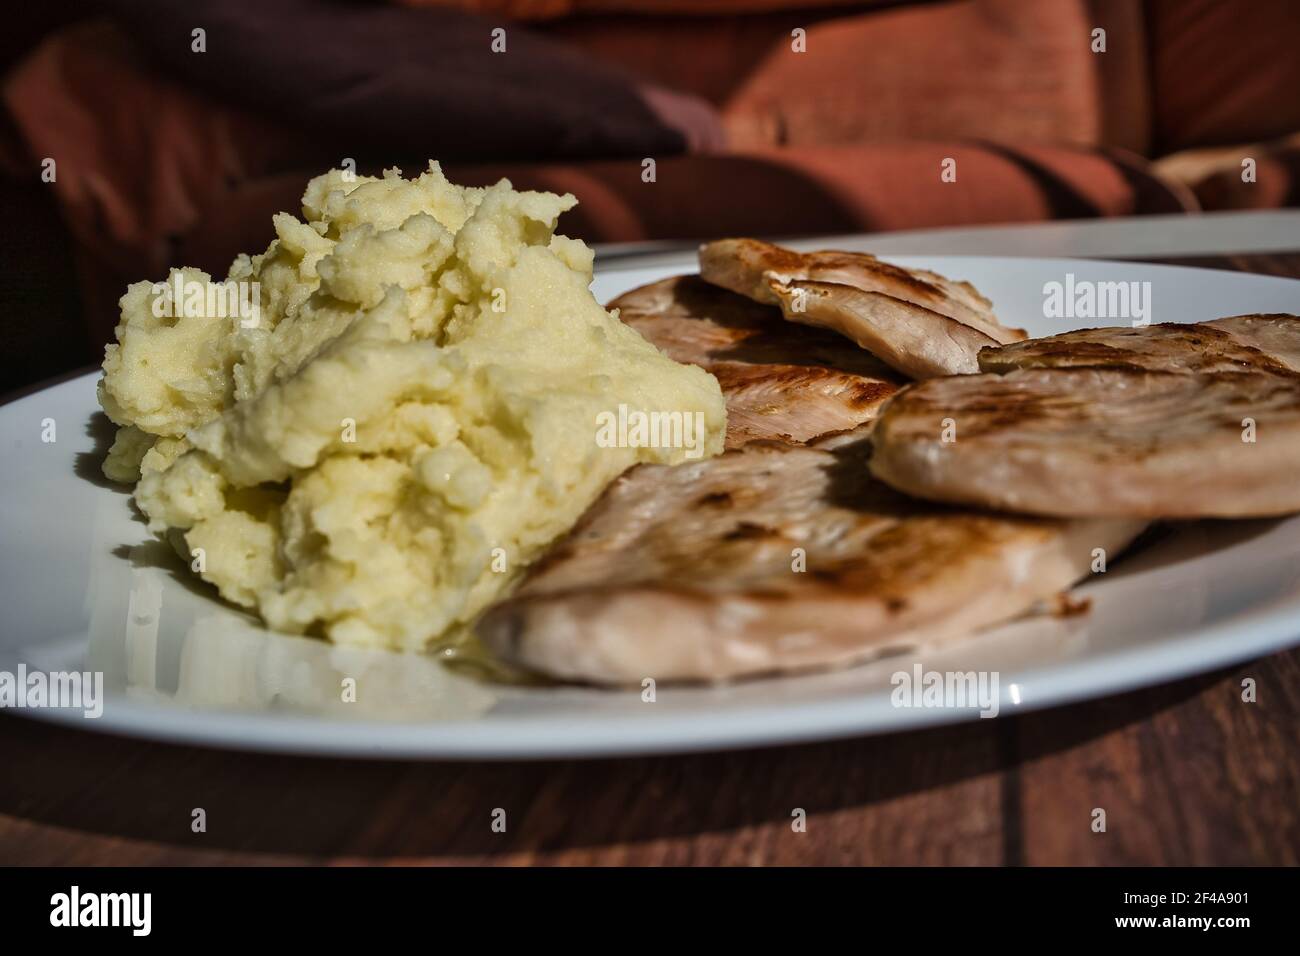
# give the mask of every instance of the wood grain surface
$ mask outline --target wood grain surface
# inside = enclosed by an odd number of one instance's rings
[[[243,754],[142,742],[70,730],[0,713],[0,863],[114,865],[330,863],[670,864],[1300,864],[1300,650],[1292,650],[1210,675],[1049,711],[912,733],[791,747],[679,757],[503,764],[368,762]],[[1300,276],[1300,254],[1163,261]],[[198,806],[207,811],[207,833],[191,833],[191,812]],[[1241,681],[1255,679],[1258,701],[1242,701]],[[506,833],[491,828],[495,808],[506,810]],[[1106,810],[1106,832],[1091,829],[1095,808]],[[806,810],[806,832],[794,832],[792,811]]]

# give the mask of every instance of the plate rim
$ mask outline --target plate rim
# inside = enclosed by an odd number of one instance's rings
[[[264,713],[229,710],[164,707],[118,699],[115,703],[116,718],[87,719],[75,710],[9,710],[26,718],[68,727],[179,745],[202,745],[237,751],[380,759],[472,761],[542,761],[560,759],[608,759],[750,749],[917,731],[983,719],[972,711],[949,708],[919,709],[906,726],[887,726],[862,722],[861,712],[842,699],[772,706],[745,706],[715,717],[708,734],[674,736],[664,728],[697,729],[699,716],[692,713],[673,713],[648,720],[604,713],[599,722],[589,725],[580,745],[557,736],[558,720],[517,717],[426,723],[399,721],[345,721],[298,714],[279,714],[269,721]],[[1120,694],[1218,670],[1300,644],[1300,635],[1293,627],[1298,608],[1285,606],[1255,614],[1250,621],[1231,621],[1191,631],[1175,643],[1155,648],[1129,648],[1108,653],[1097,659],[1069,664],[1067,677],[1060,663],[1033,667],[1014,676],[1050,689],[1039,698],[1015,703],[1003,691],[996,720]],[[366,742],[380,727],[385,735],[400,738],[386,743]],[[504,743],[486,744],[476,739],[481,733],[510,739]],[[1186,658],[1187,648],[1204,644],[1211,651]],[[1179,663],[1157,667],[1154,659],[1185,658]],[[1240,635],[1245,628],[1254,636],[1228,644],[1226,638]],[[321,727],[334,739],[327,745],[320,736]],[[260,732],[233,737],[241,727]],[[761,721],[780,721],[781,728],[762,726]],[[1146,667],[1124,665],[1146,658]],[[1070,685],[1052,692],[1054,684]],[[301,740],[294,731],[306,732]]]

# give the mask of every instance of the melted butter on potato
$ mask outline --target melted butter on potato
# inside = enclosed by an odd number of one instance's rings
[[[104,466],[109,478],[138,481],[134,497],[150,521],[229,600],[255,609],[276,629],[324,634],[343,643],[421,649],[470,622],[625,469],[638,462],[677,462],[689,456],[686,447],[602,447],[596,440],[598,416],[628,408],[704,415],[699,455],[720,452],[726,423],[718,382],[700,369],[672,362],[600,306],[589,292],[593,256],[585,244],[553,234],[557,217],[576,203],[572,196],[516,191],[505,181],[484,190],[455,186],[433,164],[414,181],[392,169],[379,179],[332,171],[310,182],[303,200],[305,222],[283,213],[273,219],[277,237],[263,255],[236,259],[227,280],[258,284],[260,313],[252,328],[235,316],[158,314],[156,285],[137,282],[124,295],[116,343],[107,349],[99,395],[106,412],[122,428]],[[213,283],[206,273],[175,269],[168,282]]]

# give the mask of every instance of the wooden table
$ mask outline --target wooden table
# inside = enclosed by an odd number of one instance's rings
[[[499,764],[366,762],[239,754],[141,742],[67,730],[0,713],[0,863],[109,864],[332,863],[765,864],[1300,864],[1300,648],[1238,667],[1160,687],[1044,712],[899,735],[734,753],[602,761]],[[1163,260],[1300,277],[1300,253]],[[191,812],[198,806],[207,811],[207,833],[191,833]],[[1241,701],[1241,680],[1256,680],[1258,702]],[[506,808],[508,832],[493,833],[490,814]],[[1093,809],[1106,809],[1107,832],[1092,832]],[[792,809],[807,811],[807,832],[793,832]]]

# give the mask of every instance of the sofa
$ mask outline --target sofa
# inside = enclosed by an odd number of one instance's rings
[[[564,232],[595,242],[747,235],[784,236],[1295,205],[1300,114],[1300,5],[1290,0],[932,0],[928,2],[805,0],[221,0],[95,0],[81,6],[18,13],[3,52],[0,188],[14,217],[4,241],[5,344],[22,360],[5,372],[4,390],[99,359],[116,321],[116,301],[127,284],[184,262],[223,275],[235,253],[264,249],[273,212],[297,209],[307,178],[350,159],[363,173],[400,165],[409,175],[437,157],[453,180],[484,185],[504,176],[523,187],[573,192],[582,204],[564,219]],[[1245,156],[1255,161],[1255,182],[1239,175]]]

